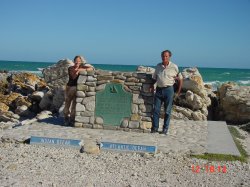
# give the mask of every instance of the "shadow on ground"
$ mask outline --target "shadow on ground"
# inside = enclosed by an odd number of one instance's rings
[[[44,119],[38,121],[41,122],[42,122],[54,125],[59,125],[64,126],[64,118],[62,117],[51,117]]]

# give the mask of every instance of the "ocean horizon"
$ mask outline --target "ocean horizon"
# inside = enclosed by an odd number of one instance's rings
[[[199,67],[197,67],[199,71],[202,76],[204,83],[212,85],[213,89],[216,90],[218,86],[219,86],[223,83],[228,82],[234,82],[240,85],[250,86],[250,69],[246,69],[226,68]],[[21,61],[14,61],[0,60],[0,70],[6,70],[10,72],[28,72],[36,74],[40,76],[42,76],[42,74],[41,69],[46,68],[53,65],[57,63],[58,62],[43,62]],[[100,69],[114,71],[122,71],[126,72],[131,71],[136,71],[136,68],[141,65],[141,66],[152,67],[154,68],[156,66],[150,66],[142,64],[135,65],[107,64],[92,64],[96,69]],[[181,71],[185,68],[189,68],[187,67],[179,67],[180,72]]]

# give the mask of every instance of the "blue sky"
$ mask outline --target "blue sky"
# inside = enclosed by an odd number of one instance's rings
[[[165,49],[170,49],[173,53],[172,61],[181,66],[245,68],[250,68],[250,0],[131,0],[40,0],[0,0],[0,60],[14,60],[55,62],[64,58],[72,58],[78,54],[85,56],[89,63],[100,64],[121,64],[154,65],[160,61],[160,52]]]

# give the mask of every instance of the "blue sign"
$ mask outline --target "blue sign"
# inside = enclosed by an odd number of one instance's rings
[[[64,139],[56,138],[40,137],[31,136],[30,143],[30,144],[34,144],[49,145],[57,146],[68,147],[74,147],[79,148],[81,147],[80,143],[81,145],[81,140]]]
[[[110,150],[121,151],[138,152],[139,152],[156,153],[157,149],[157,147],[155,146],[142,145],[130,144],[115,143],[109,142],[101,142],[100,145],[100,149],[103,150]]]

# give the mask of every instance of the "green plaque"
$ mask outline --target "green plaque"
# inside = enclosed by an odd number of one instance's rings
[[[99,116],[103,118],[104,122],[104,125],[120,126],[121,120],[125,117],[130,117],[131,113],[131,108],[132,94],[125,91],[123,88],[122,84],[121,84],[109,83],[111,84],[106,84],[105,90],[96,93],[96,101],[95,112],[95,116]]]

